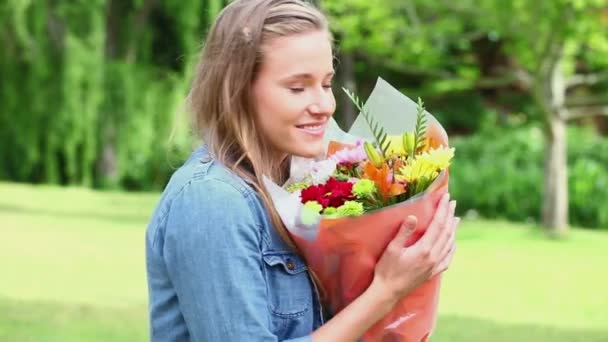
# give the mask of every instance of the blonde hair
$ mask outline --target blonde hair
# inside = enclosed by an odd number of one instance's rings
[[[262,178],[265,174],[279,184],[285,181],[288,160],[278,161],[274,149],[260,132],[257,125],[251,87],[263,61],[263,48],[266,43],[275,38],[317,31],[326,31],[331,39],[326,18],[320,11],[307,2],[296,0],[236,0],[222,10],[208,34],[188,97],[188,103],[193,116],[194,129],[207,144],[215,159],[230,169],[252,186],[259,194],[266,208],[273,226],[284,241],[296,252],[298,251],[274,207],[269,196],[262,183]],[[319,285],[315,275],[311,272],[314,282]]]

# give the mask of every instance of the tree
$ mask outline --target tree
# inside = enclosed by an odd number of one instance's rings
[[[545,140],[545,176],[542,219],[544,225],[558,235],[566,233],[568,225],[568,209],[566,149],[566,125],[568,121],[591,115],[608,114],[608,99],[599,96],[601,85],[607,86],[608,75],[605,71],[608,64],[604,56],[608,55],[608,2],[604,0],[570,0],[536,1],[517,0],[501,2],[489,0],[452,2],[447,0],[439,2],[385,0],[380,2],[329,0],[327,6],[331,11],[337,30],[341,32],[346,46],[371,62],[377,61],[399,73],[418,76],[424,79],[422,87],[440,92],[468,89],[485,89],[514,85],[529,96],[537,108],[537,118],[542,124]],[[496,53],[504,57],[503,62],[494,64],[488,69],[481,65],[479,45],[491,45]]]
[[[0,1],[0,74],[2,78],[0,97],[0,178],[21,181],[108,187],[123,186],[134,188],[163,187],[172,167],[167,159],[169,148],[187,152],[191,143],[186,137],[167,142],[177,114],[184,111],[183,101],[206,29],[224,4],[224,0],[104,0],[82,1],[55,0],[51,1]]]

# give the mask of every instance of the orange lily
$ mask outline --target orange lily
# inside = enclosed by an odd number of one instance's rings
[[[372,180],[375,184],[379,191],[382,195],[385,201],[390,197],[396,196],[401,194],[405,192],[405,187],[403,184],[390,182],[388,176],[390,171],[389,166],[385,163],[382,164],[381,168],[377,168],[367,161],[365,164],[363,177]]]

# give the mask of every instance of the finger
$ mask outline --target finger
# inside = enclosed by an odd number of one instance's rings
[[[456,205],[456,200],[452,200],[451,202],[450,200],[448,212],[445,217],[445,220],[442,227],[451,227],[454,216]]]
[[[447,270],[451,264],[452,261],[456,250],[456,245],[453,245],[449,252],[439,265],[436,268],[433,273],[433,276],[441,273]]]
[[[415,230],[417,223],[417,219],[414,215],[409,215],[403,222],[398,233],[392,241],[391,244],[393,244],[395,248],[400,248],[400,249],[404,247],[406,242]]]
[[[450,223],[450,227],[445,229],[446,233],[446,238],[444,243],[438,246],[437,245],[438,249],[434,252],[438,253],[438,260],[443,260],[452,248],[455,242],[456,230],[460,222],[460,218],[456,217]]]
[[[437,239],[441,226],[445,221],[445,217],[448,209],[449,197],[449,193],[445,193],[442,197],[436,210],[433,218],[427,229],[420,242],[430,247]]]
[[[432,252],[437,253],[443,250],[451,237],[453,236],[454,232],[455,219],[454,215],[456,203],[456,201],[450,201],[448,210],[448,214],[446,216],[446,221],[442,225],[439,232],[439,235],[435,241],[431,241],[432,245]]]

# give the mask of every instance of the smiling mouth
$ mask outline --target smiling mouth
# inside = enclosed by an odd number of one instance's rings
[[[312,124],[296,125],[297,128],[307,133],[317,136],[323,135],[324,132],[326,127],[326,123],[322,123],[318,124]]]

